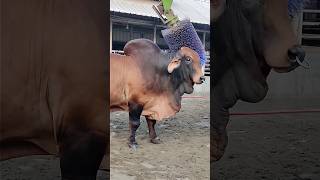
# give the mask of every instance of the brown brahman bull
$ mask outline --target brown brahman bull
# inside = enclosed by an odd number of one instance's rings
[[[181,104],[181,96],[185,93],[189,94],[193,92],[193,85],[202,83],[204,79],[201,68],[199,56],[196,52],[189,48],[183,46],[177,53],[168,53],[161,51],[159,47],[150,40],[142,39],[136,39],[127,43],[124,49],[125,55],[121,55],[111,54],[110,63],[110,103],[111,111],[122,110],[129,111],[129,125],[130,129],[129,146],[136,149],[137,144],[135,138],[136,131],[140,124],[140,115],[146,116],[151,142],[155,143],[159,143],[154,128],[155,122],[174,115],[180,110]]]

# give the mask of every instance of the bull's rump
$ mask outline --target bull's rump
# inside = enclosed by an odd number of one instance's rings
[[[107,55],[107,19],[105,15],[106,1],[79,0],[75,2],[58,1],[54,2],[40,0],[26,1],[2,0],[1,43],[1,110],[0,145],[5,141],[23,141],[32,142],[50,153],[57,153],[56,146],[59,140],[59,133],[76,125],[100,132],[107,133],[108,127],[107,108],[107,91],[108,67],[106,59]]]

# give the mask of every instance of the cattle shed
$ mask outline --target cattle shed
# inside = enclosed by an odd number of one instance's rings
[[[298,31],[301,44],[308,46],[316,46],[320,47],[320,1],[318,0],[308,0],[306,4],[304,9],[300,14],[299,19],[297,22],[299,25]]]
[[[162,36],[161,31],[166,28],[152,7],[152,5],[156,5],[160,2],[156,0],[110,0],[110,14],[111,18],[110,25],[110,45],[112,52],[116,52],[121,53],[126,43],[132,39],[143,38],[149,39],[156,43],[161,49],[166,50],[168,47]],[[207,54],[206,75],[210,75],[210,68],[209,64],[210,58],[209,54],[210,46],[210,4],[209,0],[174,0],[172,6],[174,13],[178,16],[180,20],[187,18],[192,22],[205,48]]]

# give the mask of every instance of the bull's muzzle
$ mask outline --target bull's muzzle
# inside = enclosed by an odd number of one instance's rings
[[[198,82],[195,83],[197,84],[201,84],[205,82],[205,76],[202,76],[200,77]]]
[[[302,48],[302,47],[297,45],[292,48],[289,49],[288,52],[289,61],[291,65],[289,69],[290,72],[299,66],[301,66],[307,69],[311,67],[310,66],[308,62],[306,61],[305,60],[306,53],[305,52]]]
[[[201,83],[205,82],[205,76],[201,76],[200,79]]]

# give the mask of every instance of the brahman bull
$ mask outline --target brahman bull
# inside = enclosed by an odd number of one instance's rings
[[[261,101],[266,96],[268,89],[266,79],[271,69],[277,72],[288,72],[298,67],[304,59],[305,53],[297,43],[297,39],[289,18],[288,11],[288,0],[216,0],[212,3],[213,9],[213,16],[211,20],[213,36],[213,48],[212,83],[213,87],[211,111],[212,115],[211,126],[211,161],[218,161],[224,154],[228,139],[226,129],[229,119],[229,110],[239,99],[244,101],[253,103]]]
[[[60,163],[62,179],[95,179],[97,170],[104,155],[109,148],[105,148],[109,145],[108,92],[108,67],[106,58],[108,54],[108,31],[107,26],[109,18],[105,13],[108,8],[107,1],[101,0],[80,0],[72,1],[58,0],[54,1],[42,0],[2,0],[1,5],[1,103],[0,138],[0,160],[30,155],[47,154],[58,154],[60,158]]]
[[[110,105],[111,111],[115,111],[120,110],[129,111],[129,125],[130,131],[129,146],[135,149],[137,145],[135,138],[136,131],[140,124],[140,115],[145,116],[148,124],[150,138],[152,143],[159,143],[154,127],[156,120],[160,120],[174,115],[180,110],[181,104],[181,96],[185,93],[189,94],[193,92],[193,85],[203,83],[204,77],[201,68],[199,55],[193,50],[187,47],[182,47],[177,53],[168,53],[161,51],[159,47],[150,40],[142,39],[138,39],[128,42],[124,48],[125,55],[111,54],[110,63]]]

